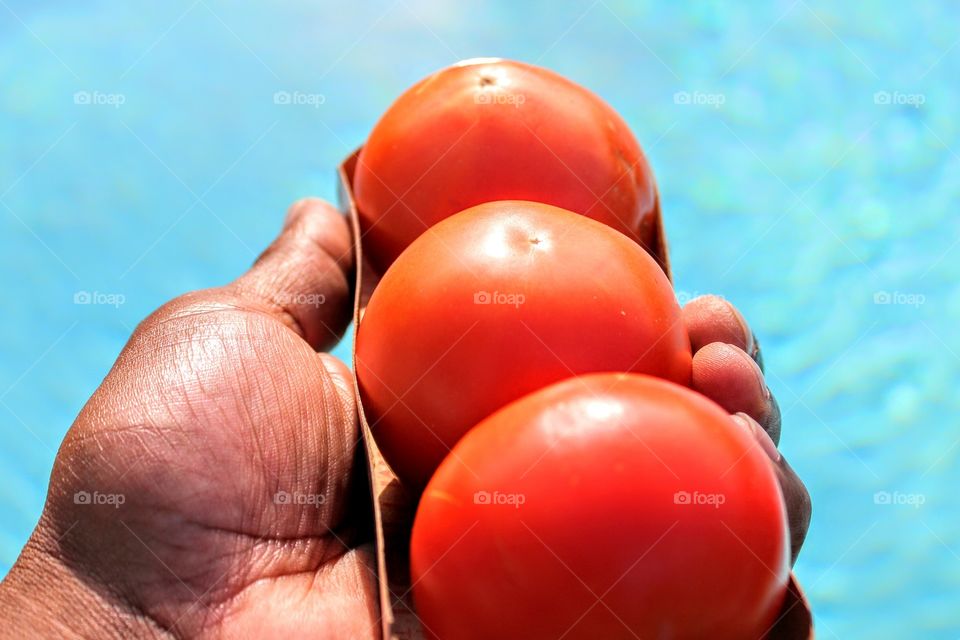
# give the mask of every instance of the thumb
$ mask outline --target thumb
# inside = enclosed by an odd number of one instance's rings
[[[350,320],[352,309],[352,278],[354,259],[350,226],[346,218],[330,204],[317,198],[304,198],[290,207],[281,233],[257,260],[250,270],[227,287],[243,298],[260,303],[308,342],[315,349],[322,350],[333,346],[340,340]]]

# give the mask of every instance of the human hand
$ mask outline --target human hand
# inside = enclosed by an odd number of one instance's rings
[[[10,637],[125,637],[134,636],[375,638],[379,633],[372,550],[361,535],[370,512],[369,490],[356,458],[359,439],[351,371],[340,361],[316,350],[337,342],[350,319],[352,254],[348,221],[328,204],[310,198],[292,206],[282,233],[248,273],[225,287],[190,293],[163,306],[137,328],[113,368],[72,425],[58,453],[41,521],[0,589],[0,616]]]

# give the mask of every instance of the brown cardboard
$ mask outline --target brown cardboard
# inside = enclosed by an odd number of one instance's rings
[[[383,640],[422,640],[424,636],[413,606],[409,574],[409,536],[413,521],[415,500],[402,486],[379,452],[360,401],[359,387],[354,379],[361,432],[363,437],[374,505],[376,560]],[[379,278],[363,255],[363,246],[358,213],[352,190],[352,181],[359,151],[358,149],[342,163],[338,170],[338,194],[340,206],[351,222],[357,267],[355,281],[354,324],[358,328],[367,301]],[[810,607],[792,573],[788,593],[780,615],[765,640],[813,640],[814,636]],[[653,255],[670,279],[671,274],[662,217],[658,205],[655,224],[657,232]],[[356,371],[356,352],[353,348],[353,364]]]

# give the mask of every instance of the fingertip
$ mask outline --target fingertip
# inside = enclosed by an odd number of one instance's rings
[[[331,212],[340,216],[339,210],[327,201],[321,198],[314,196],[305,196],[293,202],[288,208],[285,221],[285,227],[306,215],[310,215],[311,212],[319,210]]]
[[[318,198],[304,198],[296,202],[288,209],[282,231],[255,263],[251,269],[231,285],[235,292],[252,303],[261,305],[318,349],[330,347],[339,341],[350,320],[353,300],[351,275],[353,266],[352,236],[348,222],[335,207]]]
[[[741,412],[748,414],[765,426],[770,414],[771,395],[759,367],[742,349],[726,343],[714,342],[703,347],[694,354],[692,370],[692,388],[715,401],[731,414]]]
[[[755,343],[752,332],[745,319],[736,307],[726,299],[716,295],[709,294],[693,299],[683,307],[682,313],[691,341],[691,345],[694,352],[711,343],[719,342],[734,345],[750,355],[755,351]]]
[[[351,267],[353,257],[352,236],[348,219],[334,206],[321,198],[313,197],[304,197],[292,204],[288,209],[281,232],[281,237],[288,235],[312,240],[343,267]]]

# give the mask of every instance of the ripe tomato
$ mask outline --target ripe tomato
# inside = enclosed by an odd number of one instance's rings
[[[628,371],[653,374],[687,385],[691,381],[691,348],[670,283],[652,258],[637,244],[601,223],[542,203],[507,201],[483,204],[444,220],[415,241],[387,272],[372,294],[356,335],[356,370],[362,399],[379,448],[398,476],[413,488],[422,488],[448,451],[468,429],[499,408],[529,392],[573,375],[603,371]]]
[[[692,391],[666,381],[630,374],[596,374],[567,380],[530,395],[495,413],[465,436],[439,468],[420,500],[411,541],[411,574],[416,608],[429,637],[460,640],[510,638],[556,640],[641,638],[758,640],[771,625],[783,601],[788,577],[788,541],[785,509],[773,468],[752,437],[715,404]]]
[[[640,147],[622,118],[607,104],[590,91],[550,71],[522,63],[497,59],[474,59],[441,70],[411,87],[391,106],[375,126],[359,156],[354,179],[354,190],[370,256],[381,272],[420,234],[437,222],[464,209],[487,201],[515,199],[548,203],[597,219],[653,249],[658,200],[653,175]]]

